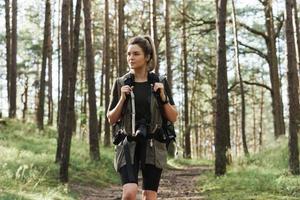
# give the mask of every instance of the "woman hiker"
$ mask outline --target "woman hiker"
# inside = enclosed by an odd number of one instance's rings
[[[129,72],[115,81],[112,92],[112,96],[107,115],[109,123],[113,125],[113,139],[116,146],[115,164],[115,168],[119,174],[122,181],[123,189],[122,200],[131,200],[135,199],[138,191],[138,173],[141,169],[143,179],[142,190],[143,200],[156,200],[160,180],[163,169],[166,163],[167,155],[166,143],[164,142],[165,136],[162,129],[163,118],[171,122],[175,122],[178,114],[175,107],[166,78],[162,78],[152,72],[155,69],[157,60],[155,46],[150,36],[138,36],[131,39],[128,44],[127,51],[127,61],[130,68]]]

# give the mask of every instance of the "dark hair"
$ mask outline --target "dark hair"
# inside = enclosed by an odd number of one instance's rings
[[[143,51],[145,55],[145,57],[149,56],[150,59],[147,61],[148,67],[148,71],[151,71],[155,69],[157,64],[157,58],[156,51],[154,43],[152,39],[149,35],[144,35],[146,36],[138,36],[134,37],[129,40],[128,45],[138,45]]]

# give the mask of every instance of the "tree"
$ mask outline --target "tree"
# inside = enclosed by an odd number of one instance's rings
[[[70,153],[71,144],[73,129],[74,131],[75,121],[75,111],[74,107],[75,99],[76,79],[79,51],[79,43],[80,23],[81,1],[82,0],[77,0],[76,9],[75,19],[75,23],[73,31],[73,36],[72,60],[72,64],[70,69],[68,73],[69,93],[68,97],[69,96],[67,105],[68,107],[66,117],[66,127],[64,131],[64,136],[62,148],[61,170],[65,171],[60,174],[66,174],[67,176],[62,176],[64,179],[61,181],[66,182],[68,181],[68,173],[67,174],[68,169]]]
[[[171,54],[171,50],[170,31],[170,25],[169,27],[170,22],[169,9],[170,3],[169,5],[169,0],[165,0],[164,6],[165,12],[165,37],[166,43],[165,41],[166,47],[165,45],[166,51],[165,49],[166,64],[167,80],[170,88],[171,94],[172,92],[172,85],[173,87],[172,81],[173,77],[172,70]],[[175,153],[175,145],[174,143],[170,143],[168,150],[168,152],[169,156],[174,157]]]
[[[5,0],[5,13],[6,31],[6,59],[7,77],[6,75],[7,83],[7,94],[8,100],[10,103],[10,78],[11,60],[11,33],[10,16],[10,2],[9,0]]]
[[[165,0],[165,31],[166,49],[165,53],[166,61],[166,66],[167,78],[169,86],[170,86],[170,90],[172,91],[172,86],[173,86],[172,82],[173,76],[172,71],[171,52],[172,54],[171,50],[170,33],[170,22],[169,9],[170,3],[169,5],[169,0]]]
[[[125,5],[124,0],[119,0],[118,3],[118,76],[122,76],[127,70],[126,66],[127,66],[126,62],[125,53],[125,45],[124,26],[124,7]]]
[[[51,5],[50,0],[46,0],[45,4],[45,13],[44,32],[43,52],[42,55],[43,55],[42,62],[42,66],[40,78],[39,100],[38,102],[39,102],[37,114],[37,120],[38,128],[43,131],[44,125],[44,112],[45,92],[45,80],[46,72],[47,58],[49,55],[48,50],[49,52],[49,42],[51,34]]]
[[[85,36],[86,64],[86,78],[88,86],[88,92],[89,114],[89,132],[90,152],[90,156],[92,160],[99,160],[100,155],[99,154],[99,148],[97,118],[97,113],[96,100],[95,89],[94,66],[94,53],[92,44],[91,31],[91,4],[90,0],[84,0],[83,3],[84,7],[85,27]]]
[[[58,0],[58,12],[57,25],[58,23],[57,32],[57,64],[58,68],[57,73],[58,81],[57,96],[58,108],[59,108],[60,108],[60,93],[61,87],[60,89],[61,82],[60,84],[61,70],[61,45],[60,36],[61,32],[60,27],[61,13],[61,0]],[[57,127],[59,127],[60,120],[59,119],[60,113],[58,109],[57,116]],[[57,159],[57,154],[56,156],[56,161]]]
[[[11,37],[12,35],[11,42],[11,59],[10,74],[9,72],[10,78],[10,82],[9,86],[10,90],[9,94],[10,96],[9,100],[10,104],[9,111],[9,117],[11,118],[15,118],[16,116],[16,100],[17,88],[16,84],[17,74],[17,0],[12,0],[12,26]]]
[[[190,131],[189,119],[188,102],[188,82],[187,78],[188,74],[187,51],[187,42],[186,23],[187,19],[186,18],[186,6],[183,0],[182,2],[182,28],[182,46],[183,66],[183,73],[184,101],[184,122],[185,131],[184,135],[185,141],[185,157],[187,158],[191,158],[191,150]]]
[[[228,87],[227,75],[226,56],[226,20],[227,0],[216,0],[217,12],[216,26],[217,36],[217,76],[216,113],[216,118],[215,141],[215,174],[218,176],[226,174],[226,154],[228,142],[230,136],[229,115]]]
[[[48,62],[48,125],[52,125],[53,123],[53,101],[52,88],[53,90],[52,83],[52,49],[53,51],[52,44],[52,38],[50,33],[48,40],[48,50],[47,54]],[[51,33],[51,29],[49,32]]]
[[[67,98],[69,89],[68,88],[68,82],[69,70],[71,66],[70,54],[69,31],[69,18],[70,0],[63,0],[62,5],[61,29],[61,37],[62,45],[61,43],[62,51],[62,56],[63,82],[61,100],[59,112],[60,112],[58,132],[58,140],[56,156],[56,162],[60,162],[60,178],[61,182],[68,182],[68,177],[69,155],[68,151],[71,143],[65,143],[71,140],[65,140],[65,125],[68,99]]]
[[[109,104],[109,99],[110,91],[109,93],[110,81],[110,50],[109,46],[110,46],[109,26],[109,11],[108,13],[109,8],[109,4],[108,0],[105,0],[105,42],[104,40],[105,47],[104,51],[105,67],[105,113],[107,113]],[[104,142],[104,146],[109,146],[110,144],[110,125],[107,118],[105,118],[105,129]]]
[[[299,158],[298,139],[299,127],[300,111],[298,90],[299,88],[299,82],[297,72],[296,52],[294,35],[293,20],[292,12],[294,5],[293,4],[293,0],[286,0],[286,30],[286,35],[287,57],[287,65],[288,73],[287,71],[288,83],[288,88],[289,110],[289,136],[288,140],[289,152],[289,169],[293,175],[300,175],[299,164]]]
[[[279,23],[277,26],[277,30],[275,31],[273,16],[272,1],[270,0],[259,0],[264,7],[265,21],[266,33],[263,31],[257,30],[246,25],[241,23],[240,25],[252,33],[259,36],[263,38],[266,44],[267,50],[267,55],[260,50],[249,45],[241,43],[240,44],[248,48],[266,60],[269,66],[271,87],[272,105],[273,111],[272,113],[274,118],[273,122],[274,130],[274,134],[276,138],[281,135],[285,135],[285,128],[283,114],[283,107],[282,100],[280,92],[280,81],[278,71],[278,63],[276,45],[276,37],[278,37],[282,26],[283,21],[279,21]]]
[[[157,16],[156,11],[156,2],[157,4],[156,0],[150,0],[150,22],[151,26],[150,24],[151,35],[154,41],[155,48],[158,53],[158,44],[157,29],[156,14]],[[158,73],[159,71],[159,59],[157,59],[157,63],[153,63],[157,65],[155,69],[155,72]]]
[[[243,80],[241,72],[241,70],[239,58],[239,51],[238,36],[238,32],[236,24],[236,12],[235,7],[234,0],[232,0],[232,5],[233,13],[232,11],[233,25],[234,40],[235,52],[235,64],[237,69],[239,82],[241,98],[241,107],[242,105],[241,114],[241,126],[242,140],[243,144],[244,154],[248,156],[249,154],[246,137],[245,122],[246,114],[245,97]]]

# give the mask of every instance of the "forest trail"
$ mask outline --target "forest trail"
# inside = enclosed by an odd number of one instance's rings
[[[197,181],[197,177],[204,172],[213,169],[209,166],[204,165],[200,166],[196,166],[180,169],[168,169],[163,172],[158,193],[158,200],[203,200],[207,198],[199,192],[195,186]],[[103,189],[90,186],[81,186],[72,184],[71,188],[80,194],[80,200],[121,200],[122,189],[120,185],[116,185]],[[137,200],[141,200],[141,178],[139,175],[139,191],[137,196]]]

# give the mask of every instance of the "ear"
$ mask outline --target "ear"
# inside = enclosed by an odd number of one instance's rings
[[[150,55],[147,55],[146,58],[147,62],[151,61],[150,60]]]

